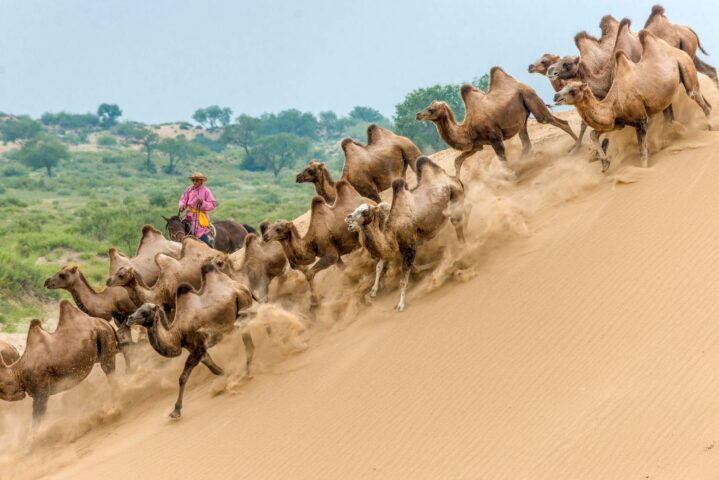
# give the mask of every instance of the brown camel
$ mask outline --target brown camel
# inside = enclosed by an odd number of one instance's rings
[[[341,180],[336,183],[337,197],[334,203],[330,206],[319,196],[313,197],[311,205],[311,215],[308,229],[304,236],[300,235],[294,223],[284,220],[279,220],[266,227],[263,238],[266,242],[275,241],[280,242],[291,267],[302,271],[304,266],[313,265],[304,272],[310,287],[313,307],[318,302],[314,291],[313,280],[318,272],[336,264],[340,268],[344,267],[341,257],[354,251],[359,245],[358,233],[349,232],[344,222],[345,216],[350,213],[361,203],[376,205],[373,201],[361,196],[347,181]]]
[[[604,150],[599,146],[599,135],[630,125],[636,129],[640,152],[641,165],[647,168],[648,160],[646,133],[649,116],[661,112],[667,113],[673,96],[681,83],[687,93],[702,109],[707,117],[712,109],[705,101],[700,91],[696,70],[690,57],[684,52],[669,45],[645,29],[639,33],[643,49],[642,59],[637,63],[632,62],[624,52],[617,52],[616,57],[617,63],[613,83],[606,97],[602,100],[597,99],[586,84],[579,82],[570,83],[555,95],[555,103],[574,105],[585,122],[594,129],[591,136],[603,165],[603,172],[610,166]]]
[[[449,218],[460,241],[464,243],[464,233],[469,212],[469,206],[464,206],[464,187],[457,178],[449,176],[440,166],[423,156],[417,160],[417,186],[410,190],[403,179],[393,181],[393,197],[391,207],[387,213],[386,203],[375,206],[363,204],[356,208],[345,220],[348,230],[359,232],[362,244],[374,258],[378,260],[375,271],[375,280],[369,295],[376,296],[385,263],[402,256],[402,276],[400,282],[400,300],[395,308],[400,312],[405,309],[406,290],[413,265],[418,245],[434,237],[446,223]]]
[[[0,356],[7,366],[8,365],[14,363],[20,356],[16,348],[12,345],[4,341],[0,340]]]
[[[460,92],[465,106],[465,117],[462,123],[458,124],[451,109],[445,102],[435,101],[416,115],[417,120],[425,120],[434,122],[440,136],[449,146],[462,152],[455,160],[455,173],[458,179],[463,161],[487,145],[491,145],[501,160],[506,161],[504,141],[519,133],[523,148],[522,153],[526,154],[532,148],[527,129],[527,120],[531,113],[539,123],[548,123],[562,129],[576,141],[577,137],[572,131],[567,122],[554,116],[532,88],[515,80],[499,67],[493,67],[490,71],[490,86],[486,94],[468,84],[462,85]]]
[[[31,321],[27,336],[27,344],[23,355],[13,363],[8,365],[0,356],[0,398],[7,401],[22,400],[26,394],[33,398],[33,421],[38,422],[45,413],[49,396],[65,391],[75,386],[88,376],[95,363],[99,363],[114,390],[115,356],[117,352],[117,343],[115,333],[111,326],[103,320],[89,316],[75,307],[68,300],[61,300],[60,305],[60,312],[56,330],[51,334],[42,328],[40,320],[35,319]]]
[[[222,220],[211,223],[215,230],[215,236],[210,242],[211,247],[225,253],[231,253],[241,248],[244,243],[244,239],[248,233],[257,232],[251,225],[238,223],[233,220]],[[169,218],[162,216],[166,223],[166,229],[170,237],[180,243],[185,236],[190,235],[191,229],[189,221],[182,219],[177,215]]]
[[[288,264],[286,255],[281,244],[275,241],[265,242],[256,234],[249,234],[245,239],[244,254],[239,268],[235,268],[230,254],[217,257],[210,260],[218,268],[236,281],[248,286],[257,300],[264,304],[267,300],[268,288],[271,281],[285,272]]]
[[[697,55],[697,49],[701,50],[705,55],[708,55],[701,44],[697,34],[690,27],[671,23],[664,14],[666,10],[660,5],[654,5],[652,10],[645,24],[644,28],[674,47],[685,51],[692,59],[697,71],[706,75],[712,79],[719,89],[719,80],[717,76],[716,68],[702,61]]]
[[[325,168],[325,164],[312,159],[305,168],[301,172],[296,175],[296,183],[312,183],[315,185],[316,193],[322,197],[329,205],[336,199],[336,190],[335,183],[332,179],[330,172]]]
[[[420,151],[409,138],[396,134],[375,124],[370,124],[367,128],[367,144],[364,145],[350,138],[343,139],[341,143],[345,158],[340,180],[347,180],[361,195],[376,201],[380,201],[379,193],[390,187],[392,181],[397,178],[404,178],[408,167],[414,171],[416,158],[420,155]],[[296,183],[310,182],[315,184],[317,194],[323,197],[328,204],[334,202],[336,194],[336,188],[328,171],[324,168],[324,164],[312,160],[309,165],[296,176]]]
[[[109,249],[108,253],[110,260],[110,265],[108,275],[109,278],[122,266],[132,265],[135,270],[142,278],[145,283],[150,286],[154,284],[159,274],[159,270],[154,262],[154,258],[157,253],[164,253],[178,258],[181,250],[181,244],[164,238],[161,232],[150,225],[144,225],[142,231],[142,236],[134,257],[130,258],[113,247]]]
[[[128,325],[138,324],[147,327],[150,344],[161,356],[172,357],[180,356],[183,348],[190,352],[179,380],[179,393],[175,407],[170,416],[174,418],[180,417],[185,386],[193,369],[201,362],[207,366],[214,375],[223,375],[223,370],[214,363],[208,352],[211,347],[220,342],[223,336],[233,330],[235,322],[241,310],[250,306],[252,302],[251,294],[247,288],[216,269],[212,263],[206,263],[202,268],[202,288],[198,291],[188,284],[181,284],[176,291],[176,312],[174,321],[170,324],[164,311],[160,306],[149,303],[144,304],[128,318]],[[247,357],[246,363],[248,375],[255,346],[248,331],[243,336]]]
[[[88,282],[78,266],[66,266],[45,281],[44,286],[49,289],[65,289],[71,294],[78,308],[90,316],[103,319],[109,322],[114,320],[118,328],[119,346],[125,359],[126,365],[130,369],[131,363],[128,350],[131,339],[130,332],[123,327],[126,317],[135,310],[141,304],[136,304],[125,289],[120,287],[107,287],[97,292]]]

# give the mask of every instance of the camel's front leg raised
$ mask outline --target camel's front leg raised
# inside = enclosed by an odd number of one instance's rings
[[[454,162],[455,168],[455,176],[460,179],[460,172],[464,161],[469,157],[478,151],[479,151],[483,148],[481,146],[477,149],[460,153],[460,156],[456,157]]]
[[[396,306],[395,309],[399,311],[403,311],[405,307],[406,290],[408,285],[410,275],[416,254],[416,246],[413,246],[400,249],[403,257],[402,268],[402,276],[400,282],[400,298],[399,302]]]
[[[205,352],[204,348],[198,348],[190,353],[187,359],[182,373],[179,379],[179,391],[177,400],[173,411],[170,415],[171,418],[179,418],[181,415],[182,404],[185,386],[193,369],[199,364],[206,352]]]
[[[600,144],[599,139],[601,132],[594,130],[590,133],[590,138],[595,146],[596,150],[597,150],[597,154],[602,163],[602,172],[606,172],[610,165],[610,162],[607,157],[603,145]]]

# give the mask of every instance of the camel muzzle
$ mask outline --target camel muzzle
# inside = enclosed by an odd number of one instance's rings
[[[50,284],[50,279],[46,279],[43,285],[44,285],[45,288],[52,288]]]
[[[564,97],[557,93],[558,94],[555,94],[553,99],[556,105],[563,105],[564,103]]]
[[[535,66],[532,64],[531,63],[528,67],[528,73],[534,73],[535,69]]]

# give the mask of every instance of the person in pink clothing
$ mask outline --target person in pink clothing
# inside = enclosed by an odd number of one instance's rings
[[[192,181],[192,185],[187,188],[181,195],[178,206],[181,213],[185,211],[185,218],[190,222],[192,234],[209,245],[212,245],[208,235],[210,232],[210,219],[208,212],[216,208],[217,203],[212,193],[203,183],[207,181],[207,177],[200,172],[195,172],[188,178]]]

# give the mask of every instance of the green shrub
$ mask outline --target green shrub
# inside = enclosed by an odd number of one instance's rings
[[[108,133],[103,133],[97,137],[96,142],[98,146],[109,147],[116,146],[118,142],[117,141],[116,137]]]

